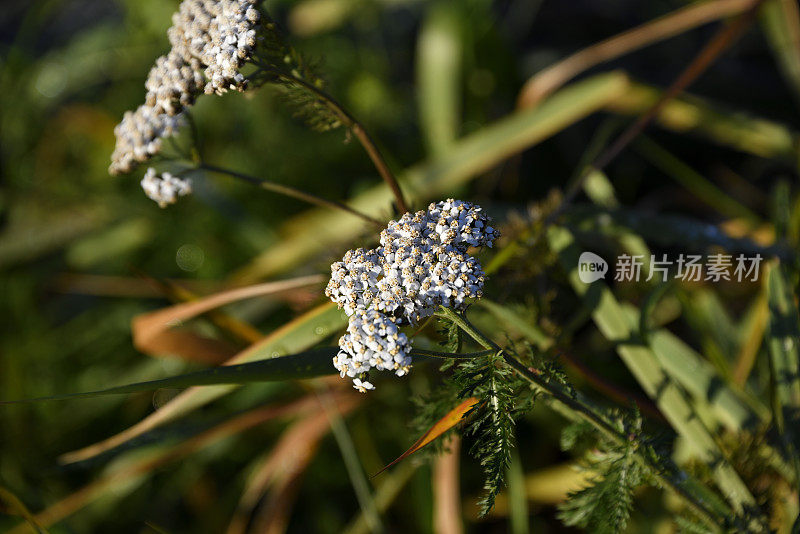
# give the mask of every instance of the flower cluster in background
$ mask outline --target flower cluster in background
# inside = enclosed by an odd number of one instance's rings
[[[184,196],[191,193],[191,180],[177,177],[166,171],[159,176],[154,168],[148,168],[141,182],[142,187],[148,197],[159,204],[162,208],[175,203],[180,196]]]
[[[117,141],[109,171],[113,175],[130,172],[140,163],[147,161],[160,152],[163,138],[173,135],[181,124],[181,114],[202,92],[220,94],[230,90],[243,91],[247,86],[247,78],[239,71],[250,58],[258,41],[261,15],[255,6],[256,0],[184,0],[173,17],[173,26],[167,31],[172,48],[166,55],[158,58],[149,73],[145,86],[147,92],[145,103],[132,112],[128,111],[115,129]]]
[[[380,247],[371,250],[359,249],[347,251],[342,261],[332,264],[330,281],[325,294],[341,307],[351,319],[348,331],[340,340],[340,350],[333,363],[341,375],[356,379],[355,388],[364,391],[373,387],[365,378],[369,369],[394,370],[399,377],[410,370],[410,344],[404,334],[398,332],[398,326],[414,324],[431,315],[440,306],[463,310],[468,298],[481,298],[485,275],[477,259],[468,254],[469,247],[492,246],[498,234],[481,208],[468,202],[450,199],[430,204],[427,210],[404,214],[399,220],[390,222],[380,237]]]

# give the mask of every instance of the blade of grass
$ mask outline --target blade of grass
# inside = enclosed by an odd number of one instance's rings
[[[530,531],[528,503],[527,499],[525,477],[518,449],[514,449],[511,462],[509,466],[507,478],[508,482],[508,502],[510,521],[510,532],[513,534],[528,534]]]
[[[792,258],[795,253],[784,244],[777,243],[773,245],[763,246],[748,238],[739,238],[731,236],[718,226],[694,219],[676,215],[658,214],[651,214],[629,209],[620,209],[609,211],[592,206],[576,206],[566,211],[564,221],[577,232],[610,233],[634,232],[649,243],[654,243],[663,247],[678,247],[683,250],[704,250],[712,246],[718,246],[730,252],[739,252],[748,255],[760,254],[764,257]],[[645,259],[649,259],[648,253]]]
[[[446,155],[406,170],[401,177],[404,190],[412,203],[420,203],[446,194],[493,167],[507,158],[544,140],[620,97],[626,90],[627,78],[621,73],[609,73],[594,77],[564,88],[537,108],[510,115],[458,141]],[[232,280],[241,285],[278,274],[338,243],[343,243],[353,239],[363,231],[363,226],[356,221],[346,219],[321,210],[312,210],[289,220],[282,228],[283,239],[234,274]],[[349,205],[362,212],[380,218],[386,215],[382,210],[391,200],[391,194],[382,186],[370,189],[350,201]]]
[[[795,0],[770,0],[764,6],[761,19],[762,25],[773,53],[788,84],[792,87],[794,96],[797,102],[800,103],[800,8]]]
[[[693,396],[695,403],[711,410],[716,415],[716,420],[732,431],[747,429],[753,430],[769,421],[769,410],[756,399],[723,380],[715,368],[679,338],[666,329],[650,330],[648,339],[650,348],[660,364],[669,375]],[[638,324],[640,313],[632,304],[622,304],[622,308],[632,328]]]
[[[763,288],[755,298],[746,316],[742,321],[741,330],[742,334],[739,351],[732,373],[732,378],[735,383],[741,386],[745,384],[755,364],[758,353],[764,339],[769,318],[769,309],[765,290]]]
[[[782,413],[793,412],[800,409],[800,321],[794,296],[779,265],[772,265],[769,270],[768,277],[768,298],[770,313],[770,323],[768,343],[774,370],[776,394],[782,408]]]
[[[375,492],[374,498],[376,507],[380,513],[385,513],[389,507],[395,500],[417,470],[419,466],[412,462],[405,462],[384,477]],[[343,534],[367,534],[369,529],[365,515],[361,511],[358,516],[354,518],[343,532]]]
[[[359,505],[369,527],[370,532],[374,534],[381,533],[385,531],[374,497],[351,436],[345,424],[338,407],[332,405],[328,391],[316,393],[321,403],[342,456],[347,470],[350,482],[355,492]]]
[[[463,534],[462,514],[460,504],[460,479],[459,475],[461,440],[459,436],[455,435],[448,441],[447,450],[434,459],[432,474],[433,504],[433,517],[434,531],[438,534]]]
[[[737,200],[729,196],[722,190],[689,166],[649,138],[642,135],[634,144],[634,149],[647,160],[681,185],[698,198],[721,214],[731,217],[740,217],[754,224],[759,223],[761,218]]]
[[[736,511],[740,513],[755,506],[756,502],[750,491],[727,460],[709,431],[696,416],[690,403],[682,391],[663,369],[652,352],[634,335],[634,331],[619,304],[607,286],[598,281],[590,285],[585,284],[579,279],[576,267],[580,253],[569,231],[562,227],[551,227],[548,232],[548,239],[553,250],[557,252],[564,269],[568,272],[573,289],[588,302],[593,310],[593,318],[598,328],[608,340],[617,343],[617,353],[645,391],[655,402],[677,432],[686,439],[699,459],[711,465],[714,478],[718,486]]]
[[[347,324],[343,314],[333,303],[326,303],[313,309],[276,330],[227,362],[232,365],[267,358],[272,358],[308,349]],[[80,461],[96,456],[165,423],[176,419],[234,390],[237,385],[220,385],[211,387],[193,388],[183,392],[156,411],[135,425],[107,439],[90,446],[63,455],[60,460],[65,463]]]
[[[770,369],[773,385],[773,410],[777,428],[787,454],[791,460],[795,471],[796,480],[800,482],[800,414],[800,318],[795,297],[788,283],[783,267],[778,263],[770,265],[768,273],[768,300],[770,312],[769,330],[767,340],[770,357]]]
[[[240,364],[222,366],[160,379],[117,386],[93,391],[50,396],[18,400],[1,400],[0,405],[6,405],[46,401],[67,400],[150,391],[163,388],[187,388],[195,386],[220,385],[238,385],[257,382],[295,380],[335,374],[330,362],[339,350],[339,347],[326,347],[301,353]]]
[[[31,529],[38,534],[47,534],[47,532],[37,521],[33,515],[21,500],[13,493],[5,488],[0,486],[0,513],[17,515],[23,517],[26,522]]]
[[[35,515],[35,519],[42,525],[51,526],[65,519],[103,496],[115,493],[120,487],[141,482],[147,476],[168,464],[179,460],[225,438],[273,419],[313,412],[319,406],[315,398],[307,396],[295,401],[279,406],[268,406],[249,411],[212,427],[176,445],[168,447],[159,447],[144,452],[137,450],[126,454],[118,469],[109,472],[53,504]],[[27,529],[27,525],[22,525],[12,530],[8,534],[23,534]],[[337,397],[339,402],[346,406],[354,395]]]
[[[538,72],[526,82],[519,95],[517,104],[519,108],[535,107],[543,99],[571,79],[597,65],[711,22],[740,13],[753,6],[753,0],[715,0],[717,1],[696,2],[583,49]]]
[[[724,110],[703,99],[685,94],[668,102],[657,114],[655,122],[665,128],[680,133],[697,133],[721,145],[746,153],[793,162],[797,160],[800,138],[797,133],[780,124],[760,118],[750,117],[743,113]],[[623,96],[610,102],[606,109],[611,112],[629,115],[638,115],[654,105],[662,97],[662,90],[639,83],[631,82],[628,89]]]
[[[460,123],[461,69],[462,48],[457,4],[449,3],[434,3],[429,8],[418,37],[416,70],[420,127],[430,155],[435,156],[442,156],[452,147],[458,135],[458,127]]]
[[[173,340],[175,332],[171,330],[174,326],[219,307],[245,299],[274,294],[302,287],[319,284],[325,279],[320,275],[312,275],[288,280],[261,284],[220,292],[200,299],[194,300],[136,316],[132,322],[133,343],[138,350],[150,354],[160,354],[165,352],[165,347],[175,347],[175,351],[167,350],[168,354],[176,354],[186,358],[197,358],[192,346],[185,347],[180,344],[176,346]],[[211,359],[209,363],[222,363],[218,360]]]
[[[250,517],[267,491],[272,487],[273,496],[265,506],[271,509],[270,520],[273,529],[263,528],[258,531],[285,530],[286,524],[291,508],[285,498],[279,496],[290,491],[293,484],[305,470],[312,459],[322,439],[330,429],[328,417],[324,412],[317,412],[295,422],[283,433],[277,442],[266,455],[255,462],[256,466],[248,481],[237,506],[237,510],[227,530],[227,534],[245,534]],[[355,398],[350,405],[338,407],[343,413],[347,413],[359,404],[362,398]],[[279,502],[284,506],[278,507],[269,505]],[[274,528],[279,524],[284,528]]]

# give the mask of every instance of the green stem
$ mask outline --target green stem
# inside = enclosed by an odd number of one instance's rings
[[[287,82],[296,84],[311,92],[333,112],[339,119],[357,138],[372,162],[381,177],[393,193],[398,210],[402,213],[408,212],[409,210],[399,184],[373,140],[361,123],[353,116],[337,101],[330,95],[320,88],[302,79],[267,65],[258,65],[264,70]]]
[[[382,228],[385,224],[340,202],[330,200],[281,184],[267,180],[255,177],[231,170],[211,165],[202,162],[197,168],[216,173],[223,174],[237,178],[258,186],[263,189],[301,200],[308,203],[324,207],[340,210],[360,218],[372,224]]]
[[[351,436],[338,410],[331,403],[328,392],[324,391],[316,393],[328,417],[332,432],[342,455],[349,477],[361,509],[370,531],[374,534],[385,532],[369,483],[363,470]]]
[[[470,353],[453,353],[436,351],[421,349],[413,349],[411,353],[413,355],[427,356],[432,357],[446,359],[471,359],[496,353],[496,350],[488,350]]]
[[[613,442],[619,445],[627,444],[629,437],[620,431],[595,409],[567,392],[559,385],[549,381],[540,374],[530,369],[507,352],[499,347],[496,343],[471,324],[465,317],[448,308],[442,308],[440,313],[457,325],[480,345],[495,352],[524,379],[547,394],[577,416],[589,423],[602,434]],[[664,487],[669,488],[689,506],[711,527],[716,531],[720,530],[719,524],[726,522],[728,515],[709,509],[702,500],[691,494],[678,479],[677,474],[672,476],[664,472],[663,468],[646,455],[636,454],[637,460],[647,467]]]

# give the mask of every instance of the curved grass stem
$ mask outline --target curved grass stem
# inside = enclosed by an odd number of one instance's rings
[[[393,193],[397,209],[402,213],[408,212],[409,210],[402,191],[396,178],[389,168],[383,156],[372,138],[362,124],[352,115],[336,100],[321,88],[293,75],[266,65],[258,65],[261,69],[288,83],[297,84],[313,94],[338,117],[342,124],[352,132],[364,149],[381,177]]]
[[[267,180],[262,179],[228,169],[215,166],[204,163],[200,163],[197,168],[211,172],[227,175],[247,182],[258,186],[266,190],[301,200],[308,203],[323,207],[340,210],[348,213],[381,228],[385,226],[382,222],[356,210],[342,203],[323,198],[300,190],[295,188]]]

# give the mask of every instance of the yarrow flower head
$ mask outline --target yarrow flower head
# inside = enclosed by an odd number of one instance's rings
[[[380,370],[393,370],[399,376],[403,376],[410,370],[411,360],[409,355],[410,345],[406,335],[400,332],[397,323],[387,316],[375,310],[359,310],[351,316],[347,332],[339,339],[340,351],[332,361],[342,377],[354,378],[354,387],[362,392],[366,389],[372,389],[371,384],[365,381],[366,374],[373,368]]]
[[[125,113],[121,122],[115,127],[114,131],[117,140],[115,149],[112,155],[112,161],[109,171],[113,175],[130,172],[139,164],[147,161],[160,152],[162,144],[164,138],[174,135],[183,124],[185,118],[180,114],[172,116],[165,113],[159,108],[144,104],[133,112],[129,111]]]
[[[175,203],[179,197],[187,195],[191,193],[191,180],[187,179],[182,179],[167,172],[158,175],[154,168],[149,168],[141,182],[142,187],[148,197],[159,204],[162,208]]]
[[[202,63],[207,82],[203,88],[206,93],[222,94],[230,89],[242,91],[246,88],[247,80],[240,70],[251,57],[258,40],[259,22],[262,16],[255,6],[256,0],[184,0],[181,4],[178,12],[173,15],[173,25],[168,31],[169,39],[174,51],[180,55],[187,61],[198,60]]]
[[[342,260],[331,265],[331,278],[325,294],[351,317],[348,332],[340,341],[341,351],[334,360],[334,365],[345,375],[363,380],[370,369],[395,369],[399,375],[409,372],[411,361],[407,339],[401,345],[406,348],[402,361],[394,360],[401,367],[387,367],[385,358],[375,357],[376,349],[369,348],[352,336],[365,324],[376,325],[378,320],[385,331],[395,335],[397,327],[417,323],[423,318],[431,316],[439,306],[462,310],[469,298],[481,298],[485,275],[478,260],[468,254],[469,247],[492,246],[499,233],[489,225],[490,220],[479,206],[457,200],[448,200],[430,204],[427,210],[404,214],[399,220],[390,222],[380,237],[380,247],[371,250],[357,249],[348,251]],[[360,391],[369,390],[360,382],[355,387]],[[391,323],[395,330],[386,330],[387,323]]]
[[[242,91],[247,87],[248,80],[240,70],[251,59],[259,38],[261,14],[255,6],[256,0],[184,0],[173,17],[173,26],[167,31],[172,48],[167,54],[158,58],[149,73],[145,84],[146,102],[134,112],[126,112],[121,123],[114,129],[117,140],[109,172],[114,175],[130,172],[139,164],[147,161],[160,152],[163,138],[175,134],[181,124],[181,115],[203,92],[221,94],[231,89]]]

